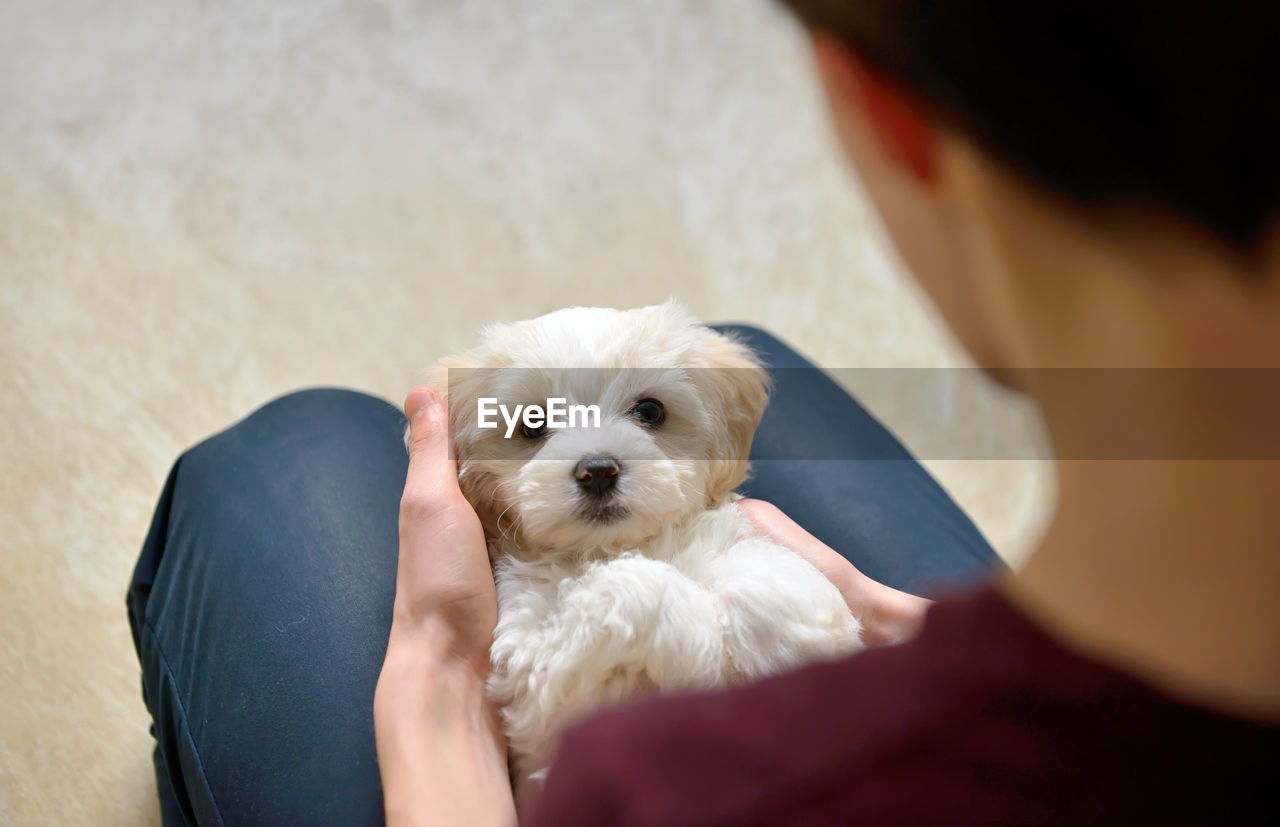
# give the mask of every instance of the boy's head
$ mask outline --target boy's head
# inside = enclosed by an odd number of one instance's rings
[[[808,25],[837,39],[908,94],[940,123],[974,140],[995,158],[1054,193],[1085,207],[1147,206],[1182,217],[1241,249],[1256,245],[1275,222],[1280,184],[1280,113],[1274,79],[1280,77],[1280,6],[1255,0],[1172,2],[1155,0],[785,0]]]
[[[1280,77],[1280,7],[1254,0],[1178,3],[1130,0],[784,0],[815,34],[815,47],[839,132],[902,254],[976,358],[989,367],[1106,363],[1100,354],[1137,360],[1120,331],[1105,331],[1109,350],[1090,353],[1078,330],[1065,330],[1069,311],[1085,326],[1105,327],[1106,320],[1089,318],[1105,302],[1139,330],[1158,322],[1189,330],[1185,316],[1216,300],[1202,284],[1167,307],[1168,295],[1115,296],[1123,278],[1090,284],[1086,272],[1157,271],[1235,271],[1241,282],[1275,282],[1280,253],[1277,211],[1280,200],[1280,128],[1271,78]]]

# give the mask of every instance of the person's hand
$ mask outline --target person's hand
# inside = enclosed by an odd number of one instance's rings
[[[737,504],[759,533],[799,555],[812,564],[838,588],[852,612],[861,621],[863,642],[870,646],[900,642],[913,636],[918,631],[930,601],[883,585],[866,576],[840,554],[807,532],[775,506],[762,500],[742,499]]]
[[[428,390],[420,387],[409,394],[404,407],[410,423],[409,465],[400,511],[397,583],[387,652],[374,696],[375,734],[388,823],[501,824],[515,821],[506,757],[506,746],[496,712],[485,693],[490,647],[497,618],[496,593],[483,530],[477,515],[460,491],[445,406]]]
[[[497,619],[496,592],[483,529],[477,515],[460,490],[446,407],[429,389],[417,387],[406,398],[405,411],[410,423],[409,464],[400,510],[399,525],[400,552],[390,645],[432,650],[440,657],[469,665],[481,678],[489,673],[489,649]]]

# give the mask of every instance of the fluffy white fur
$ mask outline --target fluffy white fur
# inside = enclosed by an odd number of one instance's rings
[[[489,690],[503,711],[517,785],[540,776],[563,726],[591,710],[644,692],[704,688],[750,679],[859,649],[860,626],[833,585],[801,557],[753,533],[730,498],[745,477],[750,441],[767,402],[767,376],[748,348],[704,326],[673,303],[630,311],[574,307],[521,323],[487,328],[477,349],[441,362],[432,382],[448,400],[457,444],[461,487],[485,523],[495,567],[499,609]],[[494,397],[507,404],[543,403],[552,396],[601,407],[600,427],[553,430],[538,438],[477,427],[477,398]],[[574,473],[579,460],[601,454],[617,458],[621,468],[615,488],[602,498],[583,490]],[[660,425],[646,424],[633,411],[638,399],[661,400],[667,417]]]

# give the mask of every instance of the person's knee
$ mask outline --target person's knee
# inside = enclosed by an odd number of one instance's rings
[[[326,457],[336,457],[340,466],[353,457],[403,454],[404,415],[387,401],[360,392],[334,388],[312,388],[289,393],[268,402],[232,426],[189,449],[181,458],[181,484],[204,486],[284,474],[287,470],[305,475],[315,464],[327,464]]]
[[[385,400],[362,392],[342,388],[321,387],[298,390],[283,395],[265,403],[232,428],[247,426],[260,427],[273,427],[283,423],[287,431],[301,424],[312,427],[344,427],[365,422],[368,418],[399,414],[399,410]]]

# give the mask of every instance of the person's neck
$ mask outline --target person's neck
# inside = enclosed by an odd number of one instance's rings
[[[1077,460],[1059,462],[1059,509],[1040,547],[1017,575],[1007,579],[1002,587],[1014,602],[1070,644],[1139,677],[1181,699],[1240,716],[1271,721],[1280,720],[1280,523],[1280,461]]]
[[[1280,231],[1245,258],[1176,220],[1141,210],[1081,211],[1044,196],[958,142],[950,146],[956,231],[966,240],[994,352],[1001,355],[1000,377],[1033,397],[1045,419],[1058,461],[1059,507],[1039,550],[1003,587],[1032,617],[1077,647],[1136,674],[1176,696],[1254,718],[1280,721],[1280,435],[1280,388],[1273,379],[1280,366]],[[1253,461],[1189,461],[1177,457],[1260,457]],[[1125,458],[1168,457],[1164,461]]]

